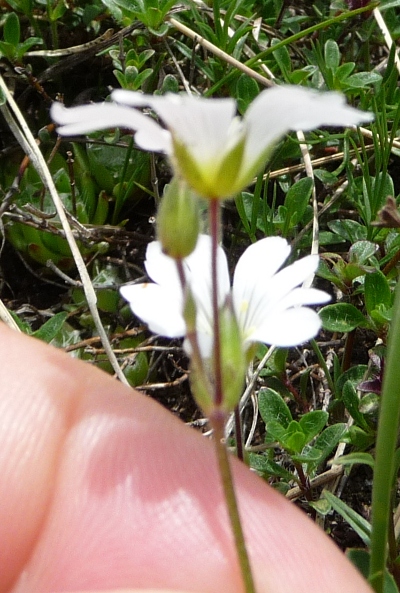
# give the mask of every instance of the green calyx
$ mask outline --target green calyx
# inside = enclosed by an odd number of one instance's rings
[[[196,195],[190,190],[184,180],[174,177],[171,182],[167,187],[160,205],[157,218],[157,232],[159,241],[161,242],[164,253],[175,259],[182,259],[191,254],[196,245],[199,233],[200,219],[198,199]]]
[[[242,167],[242,162],[245,144],[245,137],[243,136],[224,157],[221,163],[212,163],[205,166],[195,160],[187,146],[175,137],[173,138],[174,150],[173,164],[175,168],[193,190],[199,195],[206,199],[227,199],[232,197],[238,190],[237,179]]]
[[[246,357],[243,348],[241,333],[234,313],[230,302],[227,302],[220,311],[220,350],[221,354],[220,358],[222,381],[222,407],[228,412],[232,412],[239,402],[240,397],[242,393],[245,379],[246,367]]]

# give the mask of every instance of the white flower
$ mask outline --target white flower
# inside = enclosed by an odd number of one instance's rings
[[[318,256],[307,256],[280,270],[290,253],[290,247],[284,238],[269,237],[259,241],[247,248],[237,264],[231,289],[226,257],[222,248],[218,247],[218,291],[220,307],[230,294],[246,352],[255,341],[282,346],[294,346],[314,337],[322,325],[317,313],[306,306],[327,302],[330,298],[328,294],[317,289],[299,287],[318,267]],[[126,285],[121,288],[121,293],[129,302],[134,313],[147,324],[153,332],[171,338],[185,336],[186,330],[183,314],[183,294],[174,260],[163,254],[159,241],[148,244],[145,266],[152,283]],[[196,326],[200,348],[204,359],[211,356],[213,340],[211,294],[211,238],[207,235],[200,235],[195,249],[184,261],[185,274],[196,304],[197,311]]]
[[[130,128],[136,132],[135,140],[138,145],[147,150],[165,152],[170,158],[176,172],[183,176],[197,193],[208,198],[222,198],[232,196],[249,184],[262,167],[277,141],[290,130],[308,130],[322,126],[352,126],[362,122],[369,122],[373,117],[371,113],[362,112],[347,105],[343,96],[334,92],[320,93],[300,86],[274,86],[264,91],[253,101],[242,119],[236,117],[236,102],[232,99],[210,99],[170,94],[158,97],[124,90],[116,90],[112,94],[113,103],[83,106],[67,109],[59,103],[54,103],[51,110],[52,117],[61,126],[58,130],[60,134],[73,135],[111,127],[121,127]],[[166,129],[149,116],[129,107],[141,108],[146,106],[152,108],[161,119]]]

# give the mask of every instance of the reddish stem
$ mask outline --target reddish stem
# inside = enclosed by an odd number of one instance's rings
[[[218,199],[211,199],[209,208],[210,224],[210,229],[212,241],[211,266],[212,296],[213,330],[214,348],[213,346],[214,380],[215,384],[214,391],[214,403],[217,408],[221,406],[223,401],[222,384],[221,358],[220,323],[219,313],[218,292],[218,274],[217,267],[218,245],[220,222],[220,208]]]

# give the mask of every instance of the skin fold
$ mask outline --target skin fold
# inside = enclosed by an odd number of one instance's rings
[[[135,592],[243,593],[242,585],[216,467],[213,444],[149,398],[125,387],[109,376],[46,345],[0,325],[1,389],[0,394],[0,593]],[[337,593],[367,593],[372,591],[332,542],[300,511],[238,461],[233,460],[236,487],[258,593]]]

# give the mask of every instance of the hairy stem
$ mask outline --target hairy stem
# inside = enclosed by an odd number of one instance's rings
[[[226,419],[226,414],[216,409],[210,417],[210,422],[214,432],[214,436],[218,465],[222,483],[225,500],[233,534],[246,593],[256,593],[255,587],[241,523],[237,501],[230,464],[229,454],[224,442],[224,430]]]
[[[224,431],[228,413],[222,410],[223,394],[220,327],[218,289],[218,246],[220,230],[220,205],[218,200],[211,198],[209,209],[210,231],[212,239],[211,270],[212,292],[213,329],[214,345],[213,352],[214,378],[214,406],[209,419],[214,432],[215,443],[218,465],[222,483],[225,500],[233,534],[244,585],[246,593],[255,593],[255,588],[238,508],[228,452],[224,440]]]

